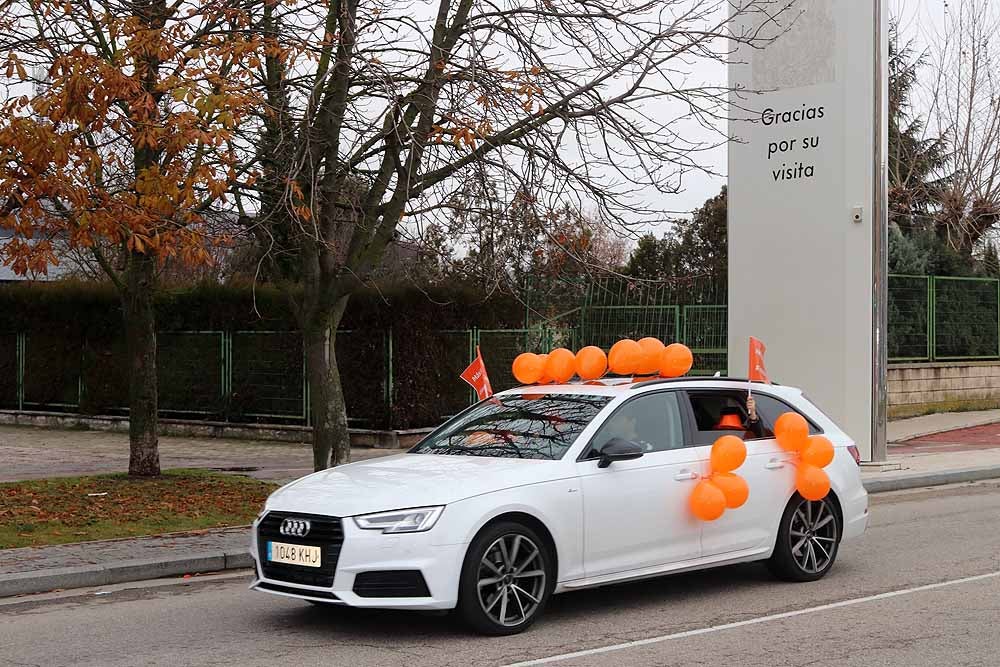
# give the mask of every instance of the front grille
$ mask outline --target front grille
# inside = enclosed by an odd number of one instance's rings
[[[356,577],[353,588],[353,592],[360,597],[371,598],[383,597],[387,598],[404,597],[429,597],[430,593],[425,580],[419,570],[398,570],[396,571],[371,571],[359,573]]]
[[[271,512],[259,523],[257,537],[260,562],[263,576],[270,579],[311,586],[326,587],[332,586],[343,541],[343,530],[340,518],[312,514],[281,512]],[[274,541],[292,544],[322,547],[322,562],[319,568],[276,563],[267,560],[267,541]],[[308,535],[304,537],[294,537],[282,535],[279,530],[283,519],[290,518],[308,519],[311,525]]]

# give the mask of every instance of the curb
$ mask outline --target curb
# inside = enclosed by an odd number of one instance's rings
[[[993,466],[959,469],[937,472],[898,475],[884,479],[875,479],[863,480],[864,487],[870,493],[878,493],[967,482],[972,482],[996,478],[1000,478],[1000,465]]]
[[[92,587],[188,574],[253,568],[253,561],[246,549],[228,552],[208,551],[181,557],[170,557],[158,559],[118,561],[105,564],[65,568],[51,568],[38,571],[0,575],[0,598],[66,589]],[[870,494],[1000,478],[1000,465],[987,467],[960,469],[940,472],[899,475],[886,479],[863,480],[864,487]]]
[[[113,561],[109,563],[63,568],[50,568],[38,571],[0,575],[0,598],[64,589],[92,587],[188,574],[250,568],[254,565],[250,554],[244,550],[231,552],[215,551],[204,552],[187,556],[142,560]]]

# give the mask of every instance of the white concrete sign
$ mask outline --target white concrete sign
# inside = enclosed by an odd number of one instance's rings
[[[729,149],[729,375],[746,377],[748,337],[755,336],[767,345],[767,368],[773,381],[799,386],[853,437],[868,460],[879,437],[880,384],[880,351],[874,340],[885,314],[879,313],[879,291],[884,280],[878,258],[884,243],[884,132],[885,68],[876,64],[886,52],[884,9],[879,0],[799,0],[778,24],[758,14],[743,17],[743,29],[758,29],[778,38],[764,49],[741,48],[734,56],[730,76],[732,111],[730,133],[740,141]]]

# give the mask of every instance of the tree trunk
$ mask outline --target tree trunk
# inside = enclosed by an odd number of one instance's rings
[[[158,448],[157,427],[158,408],[156,343],[155,336],[155,317],[153,301],[156,261],[154,257],[132,252],[124,277],[123,306],[129,364],[129,426],[130,448],[129,475],[134,476],[157,476],[161,473]]]
[[[334,347],[337,329],[347,301],[344,297],[337,305],[329,318],[316,318],[304,328],[303,335],[306,354],[306,368],[310,393],[309,405],[313,432],[313,449],[314,471],[350,462],[351,453],[346,408]]]

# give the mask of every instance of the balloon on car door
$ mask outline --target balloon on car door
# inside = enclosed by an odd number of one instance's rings
[[[745,479],[733,472],[745,462],[747,452],[745,442],[734,435],[724,435],[716,440],[712,447],[709,464],[711,473],[707,479],[703,479],[695,488],[689,498],[689,504],[694,516],[705,521],[713,521],[722,516],[726,509],[737,509],[745,503],[749,495],[749,487]],[[721,497],[721,510],[719,503]]]
[[[833,461],[835,453],[832,443],[826,438],[820,435],[809,436],[806,447],[801,451],[802,462],[822,468],[828,465]]]
[[[726,502],[727,509],[736,509],[742,506],[747,501],[749,494],[749,486],[745,479],[739,475],[729,472],[713,473],[710,478],[711,482],[723,492]]]
[[[713,521],[722,516],[726,508],[726,498],[723,491],[716,485],[708,479],[703,479],[696,485],[689,498],[689,505],[692,512],[698,519],[705,521]]]
[[[713,473],[729,473],[740,467],[746,459],[747,451],[745,443],[738,437],[734,435],[724,435],[716,440],[712,446],[710,457],[710,465]]]
[[[798,469],[796,477],[796,489],[803,498],[810,501],[817,501],[826,497],[830,491],[831,486],[829,477],[825,471],[816,466],[805,463],[801,463]]]
[[[817,501],[827,496],[830,491],[831,483],[828,474],[822,469],[833,461],[835,453],[832,443],[822,435],[809,435],[809,424],[803,416],[795,412],[785,412],[775,421],[774,432],[780,446],[784,449],[799,455],[798,468],[796,475],[796,490],[806,500]]]
[[[799,452],[803,450],[808,443],[809,431],[808,423],[802,416],[795,412],[786,412],[779,416],[774,425],[774,433],[780,447],[786,451]]]

